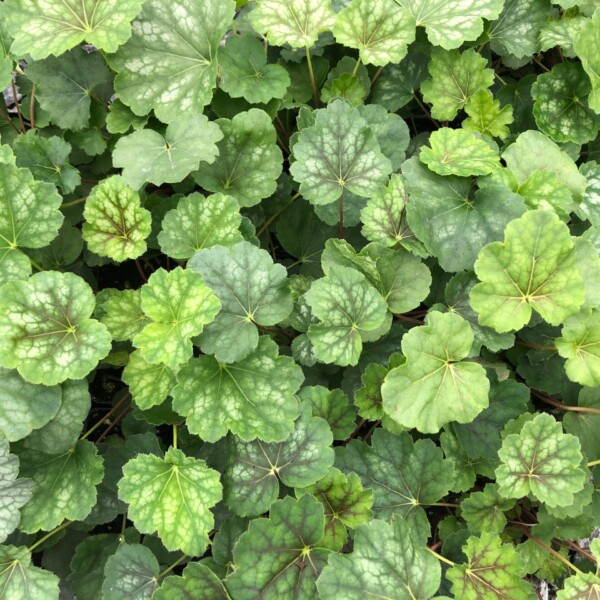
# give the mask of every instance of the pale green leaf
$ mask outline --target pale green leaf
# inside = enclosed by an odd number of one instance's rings
[[[124,341],[133,339],[143,328],[149,319],[144,313],[142,309],[142,303],[140,290],[124,290],[120,291],[114,290],[114,294],[101,303],[102,314],[99,320],[107,327],[115,341]],[[97,295],[97,306],[100,300]]]
[[[587,178],[587,186],[583,195],[582,200],[578,207],[578,215],[582,218],[588,220],[593,226],[600,226],[600,164],[595,161],[588,161],[580,166],[580,171],[583,176]]]
[[[568,411],[563,418],[563,425],[567,433],[572,434],[578,437],[580,441],[583,453],[588,457],[593,458],[600,456],[600,438],[597,434],[600,423],[600,414],[594,413],[575,411]],[[600,409],[600,396],[597,389],[585,388],[580,391],[578,399],[578,406],[584,408]]]
[[[130,356],[122,375],[123,382],[129,386],[129,391],[136,404],[140,409],[145,410],[162,403],[170,393],[176,382],[175,373],[164,364],[151,364],[144,359],[140,351],[135,351]]]
[[[580,59],[584,69],[590,79],[592,86],[592,90],[588,98],[589,105],[596,113],[600,113],[600,10],[596,9],[591,19],[589,19],[581,29],[575,40],[574,47],[575,52]]]
[[[500,108],[500,102],[494,98],[489,90],[480,90],[472,95],[465,107],[468,118],[463,121],[462,127],[469,131],[475,131],[493,137],[497,137],[502,140],[506,139],[510,135],[510,131],[508,127],[513,121],[513,108],[509,105]]]
[[[106,118],[106,126],[108,131],[113,134],[126,133],[132,128],[136,130],[143,128],[147,123],[148,120],[146,116],[138,116],[127,106],[117,99],[110,103],[110,110]]]
[[[497,484],[490,483],[485,485],[483,491],[477,491],[473,492],[465,499],[461,503],[461,515],[467,523],[469,530],[474,533],[487,532],[500,534],[505,528],[507,521],[505,513],[513,508],[517,500],[504,498],[499,492]]]
[[[19,509],[31,499],[32,493],[32,483],[29,479],[18,478],[19,468],[19,460],[17,456],[9,453],[9,442],[0,439],[0,543],[4,542],[8,536],[16,529],[20,521],[20,514]],[[0,573],[0,582],[3,577]]]
[[[108,558],[104,570],[105,578],[102,587],[102,600],[123,600],[127,598],[131,600],[150,600],[158,586],[159,564],[156,558],[150,549],[139,544],[124,544],[119,546],[116,552]]]
[[[572,198],[572,194],[569,188],[560,178],[557,174],[548,170],[543,171],[533,171],[526,180],[518,186],[517,191],[519,195],[523,197],[527,206],[532,209],[549,209],[555,211],[558,216],[563,220],[568,220],[568,216],[576,206]]]
[[[0,588],[4,599],[9,600],[59,600],[59,579],[55,574],[35,566],[31,565],[31,555],[26,547],[17,547],[3,544],[0,548]]]
[[[356,409],[349,402],[348,398],[341,389],[336,389],[330,390],[322,386],[307,386],[302,388],[299,394],[301,401],[308,403],[312,408],[312,414],[325,420],[329,425],[333,434],[333,440],[345,440],[351,434],[355,427]]]
[[[165,579],[160,587],[152,597],[155,600],[172,600],[175,598],[187,598],[191,599],[196,598],[204,600],[228,600],[229,596],[226,591],[224,585],[210,568],[200,563],[195,562],[188,563],[181,576],[170,576]]]

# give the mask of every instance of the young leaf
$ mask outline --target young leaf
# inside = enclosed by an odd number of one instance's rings
[[[174,410],[185,417],[189,431],[198,435],[205,441],[214,442],[222,437],[230,430],[244,441],[250,441],[257,438],[267,442],[284,441],[293,430],[293,422],[299,413],[298,404],[294,396],[303,381],[302,371],[289,356],[279,356],[277,345],[267,336],[261,336],[256,349],[242,360],[231,364],[220,363],[213,356],[204,356],[190,360],[177,375],[177,386],[172,390]]]
[[[184,455],[180,450],[171,447],[165,455],[164,459],[150,454],[141,454],[127,463],[123,468],[123,477],[119,483],[119,498],[129,505],[128,514],[139,531],[146,533],[157,531],[162,543],[170,550],[179,550],[191,556],[202,555],[209,541],[208,534],[215,522],[210,510],[222,497],[222,490],[219,473],[207,467],[205,462]]]
[[[507,519],[504,513],[512,509],[516,505],[516,500],[504,498],[499,492],[498,485],[489,483],[485,485],[483,491],[477,492],[472,492],[466,499],[461,502],[461,514],[467,523],[469,530],[475,533],[485,532],[494,533],[501,533],[504,529],[507,523]]]
[[[253,520],[234,548],[234,573],[227,578],[226,585],[232,596],[238,600],[254,600],[260,597],[269,598],[283,598],[294,597],[300,600],[308,600],[316,597],[315,582],[326,563],[329,552],[320,545],[324,530],[324,519],[322,505],[310,495],[305,495],[297,500],[290,497],[274,502],[271,506],[269,517]]]
[[[9,442],[0,439],[0,543],[3,543],[19,524],[20,520],[20,509],[32,498],[32,481],[24,478],[18,478],[19,468],[19,457],[9,453]],[[0,581],[2,576],[0,573]]]
[[[393,0],[379,0],[375,2],[368,0],[352,0],[349,6],[343,9],[338,13],[333,31],[337,41],[349,47],[358,49],[360,58],[363,63],[379,66],[400,62],[406,55],[408,45],[414,41],[416,28],[414,17],[403,8],[398,6]]]
[[[140,130],[119,139],[113,151],[113,163],[115,167],[123,169],[123,177],[128,185],[137,190],[148,182],[157,185],[180,182],[203,162],[213,163],[219,152],[216,143],[223,138],[223,134],[217,125],[211,122],[203,115],[193,116],[186,114],[171,120],[164,135],[149,129]]]
[[[121,600],[126,597],[135,600],[150,600],[157,587],[160,568],[157,560],[150,549],[139,544],[123,544],[117,550],[107,561],[104,570],[105,578],[102,587],[102,600]]]
[[[349,402],[347,396],[339,389],[329,390],[322,386],[306,386],[300,391],[299,396],[302,401],[308,403],[312,408],[312,414],[327,421],[332,431],[334,440],[345,440],[351,434],[355,427],[356,410]]]
[[[390,161],[382,154],[376,137],[358,111],[341,100],[335,100],[329,104],[327,108],[316,111],[314,124],[301,130],[293,149],[295,160],[290,169],[294,179],[300,183],[300,193],[314,205],[323,205],[331,203],[339,199],[345,190],[363,197],[371,197],[375,190],[384,186],[392,169]]]
[[[69,378],[78,379],[86,376],[111,349],[111,337],[105,326],[90,317],[94,309],[94,295],[89,285],[77,275],[52,271],[36,273],[27,281],[13,281],[0,288],[0,330],[4,341],[0,349],[0,365],[16,369],[27,382],[51,385],[62,382]]]
[[[600,436],[596,435],[600,424],[600,414],[575,411],[568,411],[563,418],[563,425],[567,433],[572,434],[578,437],[580,441],[583,453],[588,457],[595,457],[600,456]],[[586,408],[600,409],[600,397],[597,389],[584,388],[580,391],[578,399],[578,406]]]
[[[31,564],[31,555],[26,547],[17,547],[3,544],[0,548],[0,587],[6,600],[35,600],[39,599],[50,600],[59,600],[59,579],[55,574]]]
[[[174,598],[196,598],[204,600],[229,600],[229,597],[222,582],[208,566],[197,562],[192,562],[187,565],[181,576],[171,576],[166,578],[158,590],[152,596],[153,600],[171,600]]]
[[[136,404],[140,409],[145,410],[162,403],[170,393],[176,382],[175,372],[162,363],[156,364],[148,363],[143,357],[139,350],[132,353],[122,375],[123,382],[129,386],[129,391]]]
[[[589,105],[595,112],[600,114],[600,51],[600,11],[596,10],[592,18],[585,23],[582,27],[574,42],[574,49],[582,64],[592,84],[592,90],[588,99]]]
[[[279,497],[279,480],[288,487],[305,487],[313,484],[326,475],[334,460],[334,453],[331,447],[333,437],[326,421],[320,418],[312,416],[311,406],[304,403],[300,416],[295,423],[293,432],[284,442],[267,444],[260,441],[244,442],[236,437],[230,438],[227,469],[224,475],[224,503],[238,516],[256,516],[268,511],[271,505]]]
[[[507,498],[519,498],[532,493],[534,497],[552,507],[572,505],[574,494],[582,489],[586,480],[586,472],[580,466],[583,460],[578,439],[572,435],[563,433],[561,424],[548,414],[540,413],[532,420],[525,423],[519,433],[512,433],[506,437],[498,454],[502,464],[495,470],[500,494]]]
[[[197,273],[178,267],[169,273],[163,269],[154,272],[149,279],[147,284],[142,287],[141,296],[142,309],[151,320],[133,340],[134,346],[139,349],[143,358],[151,364],[163,363],[172,370],[192,357],[192,343],[190,338],[201,333],[205,325],[213,321],[221,306],[220,301]]]
[[[282,46],[288,44],[293,48],[310,47],[315,43],[320,32],[331,29],[335,21],[335,14],[332,9],[330,0],[259,0],[250,15],[250,21],[257,32],[265,35],[271,45]]]
[[[133,23],[131,39],[109,59],[110,65],[118,74],[115,80],[115,87],[121,101],[128,106],[138,115],[147,115],[152,109],[162,122],[169,123],[184,115],[189,119],[202,114],[204,108],[211,100],[218,70],[217,57],[220,43],[232,21],[235,9],[234,0],[179,0],[167,6],[160,0],[147,0]],[[196,150],[203,145],[197,139]]]
[[[394,598],[398,600],[410,600],[414,598],[429,598],[435,594],[439,587],[441,578],[440,562],[422,546],[412,539],[411,525],[399,518],[390,524],[380,520],[374,520],[357,528],[354,543],[354,548],[351,554],[331,554],[317,584],[320,596],[324,600],[333,600],[341,598],[348,600],[360,600],[366,597]],[[374,572],[373,564],[376,560],[378,567]]]
[[[138,257],[146,251],[146,239],[149,235],[151,230],[151,213],[142,207],[139,194],[128,186],[121,176],[116,175],[104,180],[92,189],[86,201],[83,215],[85,222],[82,229],[83,238],[87,243],[90,250],[101,256],[106,256],[118,262]]]
[[[413,427],[422,432],[435,433],[444,425],[451,421],[466,423],[471,421],[488,406],[489,383],[483,366],[463,361],[468,355],[474,340],[469,324],[457,314],[432,312],[428,316],[426,326],[412,329],[402,339],[402,351],[407,359],[405,363],[389,372],[382,387],[382,393],[384,410],[394,420],[406,427]]]
[[[149,319],[144,313],[142,307],[142,303],[140,290],[124,290],[120,291],[114,290],[113,294],[101,303],[101,307],[102,313],[99,320],[107,327],[115,341],[124,341],[133,339],[143,328]],[[97,295],[97,301],[100,299]]]
[[[500,102],[494,98],[489,90],[478,90],[469,100],[465,107],[468,118],[463,121],[462,126],[466,131],[475,131],[493,137],[497,137],[502,140],[506,139],[510,135],[510,131],[507,126],[514,122],[513,113],[513,108],[509,105],[500,108]]]
[[[501,332],[521,329],[529,322],[533,309],[552,325],[558,325],[574,314],[578,312],[585,299],[583,281],[579,271],[577,254],[567,226],[560,222],[556,215],[548,211],[538,210],[528,212],[520,218],[513,221],[506,227],[504,242],[495,242],[486,246],[480,252],[474,268],[481,282],[473,288],[470,297],[472,306],[479,315],[479,323]]]
[[[239,113],[231,119],[220,119],[216,122],[223,134],[223,139],[217,144],[218,158],[210,164],[201,164],[199,169],[193,175],[197,183],[207,190],[232,195],[237,199],[241,206],[248,207],[256,205],[263,199],[273,194],[277,186],[277,180],[282,170],[282,154],[277,145],[277,133],[267,112],[253,108],[248,111]]]

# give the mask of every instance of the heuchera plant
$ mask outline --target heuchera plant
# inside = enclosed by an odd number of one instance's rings
[[[563,600],[600,598],[600,540],[586,541],[600,524],[600,8],[598,0],[73,0],[5,0],[0,8],[0,166],[0,598],[4,600],[197,600],[534,599],[542,579]]]

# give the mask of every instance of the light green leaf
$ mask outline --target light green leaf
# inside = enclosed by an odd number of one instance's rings
[[[563,425],[567,433],[572,434],[578,437],[580,441],[583,453],[588,457],[593,458],[600,456],[600,438],[597,434],[600,423],[600,414],[575,411],[567,411],[563,418]],[[589,408],[600,409],[600,396],[597,389],[584,388],[580,391],[577,405],[584,408]]]
[[[499,164],[498,154],[482,139],[472,132],[461,129],[452,129],[444,127],[432,133],[429,139],[430,147],[424,146],[420,153],[420,160],[436,173],[444,176],[451,175],[465,176],[476,175],[485,175],[491,173]]]
[[[324,530],[323,506],[309,494],[297,500],[290,497],[272,503],[269,518],[254,519],[233,550],[235,572],[226,579],[226,586],[235,600],[254,600],[259,597],[268,600],[294,598],[298,600],[313,600],[317,595],[315,582],[326,563],[329,552],[320,545]]]
[[[243,98],[250,103],[256,104],[269,102],[272,98],[283,98],[291,83],[290,78],[285,68],[278,64],[267,64],[267,58],[264,47],[260,40],[249,35],[242,36],[232,36],[227,39],[224,47],[220,49],[219,64],[221,71],[220,87],[233,98]]]
[[[102,314],[99,320],[107,327],[115,341],[125,341],[133,339],[143,328],[149,319],[143,312],[140,290],[124,290],[120,291],[114,290],[113,294],[101,303]],[[97,304],[101,300],[97,295]]]
[[[151,230],[151,213],[142,207],[139,194],[128,186],[123,177],[116,175],[102,181],[92,189],[85,203],[83,216],[85,221],[82,230],[83,239],[87,242],[89,249],[100,256],[106,256],[118,262],[139,257],[147,250],[146,239],[149,235]]]
[[[596,138],[600,127],[600,116],[592,111],[588,106],[587,99],[591,91],[592,87],[581,65],[573,62],[556,64],[550,72],[539,75],[532,88],[532,94],[535,100],[533,111],[539,129],[544,133],[557,142],[572,142],[578,144],[583,144]]]
[[[293,430],[293,422],[299,413],[297,401],[294,396],[303,381],[302,371],[290,357],[278,355],[277,345],[267,336],[261,336],[256,349],[241,361],[231,364],[220,364],[212,355],[192,359],[178,374],[177,385],[172,392],[174,410],[185,417],[188,429],[206,441],[215,442],[226,434],[229,429],[243,440],[248,441],[258,438],[267,442],[285,440]]]
[[[469,324],[457,314],[432,312],[427,317],[426,326],[411,329],[402,339],[402,350],[407,362],[389,372],[382,387],[383,406],[386,413],[394,420],[404,426],[428,433],[436,433],[442,426],[451,421],[466,423],[471,421],[488,406],[489,383],[483,366],[462,360],[469,355],[474,338]]]
[[[333,437],[327,422],[318,417],[313,417],[310,404],[303,404],[300,416],[295,423],[293,432],[284,442],[267,444],[260,441],[244,442],[236,437],[230,438],[227,466],[224,476],[224,499],[227,506],[238,516],[257,516],[268,511],[271,505],[279,496],[279,481],[289,487],[305,487],[313,484],[326,475],[334,460],[334,453],[332,447]]]
[[[348,7],[343,9],[338,13],[333,30],[337,42],[349,47],[358,49],[360,58],[363,63],[378,66],[384,66],[390,63],[398,63],[406,56],[408,45],[415,40],[415,19],[408,11],[400,7],[392,0],[353,0]]]
[[[554,211],[562,220],[567,221],[570,213],[576,208],[571,191],[567,185],[563,182],[557,174],[551,171],[533,171],[529,176],[525,182],[518,186],[517,193],[523,197],[527,206],[532,209],[549,209]]]
[[[136,404],[140,409],[145,410],[162,403],[170,393],[176,382],[175,374],[170,368],[163,364],[150,364],[142,356],[139,350],[132,353],[122,375],[123,382],[129,386],[129,390]]]
[[[513,108],[509,105],[500,108],[500,102],[494,98],[490,91],[482,89],[472,95],[465,107],[468,118],[463,121],[462,126],[466,131],[475,131],[493,137],[497,137],[502,140],[506,139],[510,134],[510,129],[506,126],[513,122]]]
[[[140,130],[119,139],[113,151],[113,163],[115,167],[123,169],[123,177],[128,185],[137,190],[148,182],[157,185],[180,182],[203,162],[212,163],[219,152],[217,142],[223,138],[223,134],[217,125],[202,115],[192,116],[186,114],[171,120],[164,135],[149,129]]]
[[[461,502],[461,515],[467,523],[469,530],[475,533],[487,532],[500,534],[505,528],[507,521],[506,515],[504,513],[512,509],[516,505],[516,500],[504,498],[499,492],[497,484],[490,483],[485,485],[483,491],[472,492],[466,499]]]
[[[375,190],[384,186],[392,169],[390,162],[382,153],[375,135],[357,109],[352,108],[342,100],[335,100],[329,104],[327,108],[316,111],[314,124],[301,130],[293,149],[295,160],[290,169],[294,179],[300,183],[300,193],[313,204],[320,205],[328,204],[338,200],[345,190],[362,197],[371,197]]]
[[[27,281],[13,281],[0,288],[0,330],[3,342],[0,348],[0,364],[5,367],[16,368],[26,381],[53,385],[69,379],[79,379],[86,376],[111,349],[111,337],[105,326],[90,317],[94,309],[94,295],[89,285],[77,275],[52,271],[36,273]]]
[[[579,571],[573,576],[567,578],[564,582],[564,589],[557,592],[557,600],[592,600],[600,594],[600,578],[599,573],[587,572],[587,573]],[[600,557],[600,543],[598,539],[591,539],[590,549],[592,553],[596,558]]]
[[[439,501],[447,494],[454,481],[454,466],[452,461],[444,460],[442,452],[431,440],[423,439],[414,442],[408,433],[393,434],[378,427],[372,437],[371,445],[354,439],[346,445],[337,447],[335,466],[345,473],[355,472],[360,478],[365,488],[372,490],[374,499],[373,512],[377,518],[388,519],[392,514],[413,524],[416,530],[428,537],[429,525],[423,506]]]
[[[139,544],[124,544],[119,546],[116,552],[108,558],[104,570],[105,578],[102,587],[102,600],[122,600],[126,598],[133,600],[150,600],[158,585],[158,577],[160,569],[158,561],[150,549]]]
[[[26,437],[35,429],[39,429],[48,423],[57,413],[61,405],[62,392],[60,386],[35,385],[23,380],[16,370],[0,368],[0,432],[7,441],[13,442]]]
[[[600,386],[600,311],[587,311],[575,315],[567,320],[563,326],[561,337],[554,341],[559,354],[566,359],[565,370],[570,380],[586,386],[595,387]]]
[[[28,259],[18,248],[40,248],[48,245],[56,236],[63,221],[63,216],[59,209],[62,199],[52,184],[35,181],[29,169],[19,169],[14,165],[3,163],[0,166],[0,285],[13,279],[26,279],[32,270]]]
[[[103,461],[96,448],[91,442],[80,440],[75,446],[60,454],[47,454],[38,450],[27,449],[19,453],[21,465],[20,475],[33,481],[33,497],[21,510],[21,518],[20,529],[25,532],[32,533],[42,530],[49,531],[60,524],[66,519],[76,521],[85,519],[89,514],[96,503],[97,496],[96,487],[102,480],[104,474]]]
[[[230,247],[243,239],[239,230],[241,219],[238,202],[234,197],[219,193],[205,197],[198,193],[194,193],[180,199],[176,208],[168,211],[162,222],[162,229],[158,236],[158,242],[163,253],[175,259],[190,259],[196,251],[218,245]]]
[[[424,100],[432,105],[431,114],[434,119],[451,120],[455,118],[459,110],[464,107],[476,92],[489,88],[494,80],[494,73],[492,69],[486,68],[487,60],[473,49],[469,49],[462,53],[457,50],[447,51],[440,48],[433,48],[431,55],[431,60],[429,64],[429,71],[431,78],[422,83],[421,88]]]
[[[600,164],[594,161],[588,161],[580,166],[580,171],[583,176],[587,178],[587,186],[583,195],[582,200],[578,207],[578,215],[582,218],[588,220],[593,226],[600,226]]]
[[[469,563],[455,565],[446,572],[446,576],[452,583],[452,591],[454,595],[462,600],[477,600],[481,598],[497,599],[502,598],[509,598],[513,600],[533,600],[536,596],[531,584],[522,580],[522,566],[521,561],[512,544],[502,544],[499,535],[492,533],[482,533],[480,537],[471,536],[463,549]]]
[[[109,58],[110,66],[118,73],[114,84],[120,100],[138,115],[147,115],[152,109],[162,122],[169,123],[184,115],[190,118],[202,114],[204,108],[211,100],[218,70],[217,59],[219,46],[234,17],[235,3],[231,0],[179,0],[166,6],[162,0],[147,0],[132,26],[132,35],[128,42]]]
[[[564,56],[572,58],[575,57],[574,44],[582,29],[589,20],[582,14],[573,15],[571,10],[567,13],[563,13],[558,19],[548,20],[542,28],[539,34],[539,50],[545,51],[555,47],[560,46]]]
[[[430,253],[436,257],[444,271],[455,272],[472,269],[478,253],[486,243],[501,240],[506,226],[511,220],[520,216],[526,211],[521,198],[502,187],[496,186],[479,190],[472,195],[471,179],[437,175],[421,164],[416,156],[403,163],[402,171],[405,181],[405,187],[410,199],[407,205],[407,216],[408,224]],[[497,209],[500,204],[503,210]]]
[[[534,419],[525,423],[519,433],[513,433],[505,437],[499,453],[501,464],[495,471],[500,494],[506,498],[520,498],[531,493],[533,497],[545,503],[550,507],[567,506],[572,505],[574,494],[582,489],[587,478],[586,472],[579,467],[583,460],[579,441],[575,436],[563,433],[562,424],[546,413],[539,413]]]
[[[335,21],[335,14],[331,6],[331,0],[259,0],[250,15],[250,21],[257,32],[265,35],[271,45],[282,46],[289,44],[292,48],[311,47],[317,40],[319,33],[331,29]]]
[[[359,525],[369,522],[372,518],[371,509],[373,502],[372,490],[364,489],[358,476],[354,472],[347,475],[332,467],[324,478],[313,485],[295,490],[297,497],[305,493],[310,494],[323,504],[325,519],[325,531],[321,543],[334,551],[340,551],[348,538],[347,528],[353,529]]]
[[[513,221],[506,228],[504,242],[495,242],[483,247],[475,264],[476,275],[482,282],[474,287],[470,296],[472,306],[479,315],[479,323],[501,332],[521,329],[529,322],[533,309],[552,325],[557,325],[578,312],[586,297],[582,277],[579,271],[577,254],[567,226],[562,223],[553,212],[538,210],[528,212],[520,218]]]
[[[329,425],[333,434],[333,440],[345,440],[351,434],[355,427],[356,410],[349,402],[345,393],[340,389],[336,389],[330,390],[322,386],[307,386],[302,388],[299,394],[301,401],[308,403],[312,408],[312,414],[325,420]]]
[[[132,127],[135,131],[142,128],[147,124],[148,118],[145,116],[138,116],[127,106],[117,99],[110,103],[110,111],[106,117],[106,125],[108,132],[114,134],[127,133]]]
[[[27,78],[36,85],[36,99],[54,124],[64,129],[80,130],[89,126],[92,106],[97,105],[97,101],[92,102],[92,97],[97,97],[106,102],[112,94],[112,74],[106,65],[100,52],[88,52],[81,48],[75,48],[59,57],[50,57],[40,61],[31,62],[26,68]],[[87,3],[91,0],[82,0]]]
[[[172,369],[188,361],[192,354],[192,343],[190,338],[201,333],[205,325],[213,321],[221,306],[218,298],[197,273],[178,267],[169,272],[161,268],[151,275],[147,284],[142,287],[141,294],[142,310],[151,320],[133,340],[134,346],[139,349],[143,358],[151,364],[162,363]]]
[[[439,561],[412,538],[411,526],[401,519],[396,519],[390,524],[379,519],[357,527],[354,543],[354,548],[351,554],[330,554],[329,560],[318,581],[318,589],[322,600],[361,600],[366,597],[381,598],[393,598],[397,600],[427,599],[434,595],[439,587],[441,579],[441,570]]]
[[[319,322],[309,326],[308,335],[314,346],[316,356],[321,362],[334,363],[344,366],[357,364],[363,345],[363,338],[382,327],[386,320],[387,308],[385,301],[374,287],[370,285],[364,275],[348,267],[338,267],[330,272],[328,276],[313,283],[310,289],[304,296]]]
[[[441,46],[446,49],[458,48],[463,42],[476,40],[483,31],[483,19],[492,20],[499,16],[503,6],[503,0],[397,0],[398,4],[406,8],[414,15],[417,25],[425,28],[430,42],[436,46]]]
[[[233,362],[241,360],[257,348],[259,336],[258,327],[275,325],[290,315],[293,305],[287,281],[287,270],[281,265],[275,264],[267,251],[258,248],[248,242],[243,241],[229,249],[219,246],[197,252],[189,262],[189,268],[201,274],[208,286],[212,288],[222,304],[221,310],[214,322],[207,327],[199,339],[199,343],[205,353],[214,354],[219,362]]]
[[[35,566],[31,565],[31,555],[26,547],[17,547],[9,545],[0,546],[0,587],[6,600],[59,600],[59,579],[55,574]]]
[[[16,529],[20,521],[20,514],[19,509],[31,499],[32,493],[32,483],[29,479],[18,478],[19,468],[19,461],[18,457],[9,453],[9,443],[5,440],[0,440],[0,543],[4,542],[8,536]],[[0,582],[3,576],[0,572]]]
[[[494,477],[494,468],[497,464],[497,461],[489,461],[483,458],[475,459],[471,458],[455,435],[451,430],[451,427],[447,427],[445,431],[440,435],[440,443],[446,459],[453,461],[455,468],[455,481],[451,489],[454,492],[466,492],[473,488],[479,474],[492,478]]]
[[[78,170],[69,164],[69,155],[71,151],[71,145],[55,135],[46,139],[38,135],[35,130],[30,130],[24,135],[17,136],[13,148],[15,153],[16,163],[18,167],[28,168],[37,180],[49,182],[61,188],[64,193],[70,193],[82,182]]]
[[[193,175],[197,183],[208,191],[233,195],[243,207],[255,206],[262,199],[272,195],[276,190],[278,178],[282,170],[282,154],[277,145],[277,136],[276,131],[268,114],[262,110],[253,108],[245,112],[238,113],[231,119],[220,119],[215,122],[223,133],[223,139],[217,144],[218,158],[209,165],[203,164]]]
[[[172,600],[175,598],[196,598],[204,600],[228,600],[229,596],[226,591],[224,585],[213,571],[203,564],[195,562],[193,563],[188,563],[181,576],[170,576],[165,579],[160,587],[152,597],[155,600]]]
[[[222,490],[219,473],[207,467],[206,462],[185,456],[182,451],[170,447],[164,458],[149,454],[141,454],[127,463],[123,468],[123,477],[119,483],[119,498],[129,504],[128,515],[133,521],[137,529],[143,533],[152,533],[156,531],[166,548],[170,550],[179,550],[191,556],[202,555],[209,541],[208,534],[215,522],[210,510],[222,497]]]
[[[592,86],[592,90],[588,98],[589,105],[596,113],[600,113],[600,10],[596,9],[592,18],[587,21],[577,36],[574,43],[574,48],[575,52],[580,59],[584,69],[590,79]]]

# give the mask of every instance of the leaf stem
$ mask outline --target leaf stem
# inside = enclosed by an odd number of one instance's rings
[[[549,351],[556,351],[556,347],[553,345],[543,345],[525,341],[520,339],[516,339],[516,344],[521,346],[538,350]]]
[[[178,445],[178,431],[177,424],[173,424],[173,444],[172,444],[174,449],[177,449]]]
[[[101,435],[98,439],[96,443],[100,443],[108,434],[119,422],[133,407],[129,404],[122,412],[117,415],[113,421]]]
[[[537,391],[532,389],[532,392],[535,397],[548,404],[560,409],[570,411],[600,415],[600,409],[596,409],[591,407],[587,407],[573,406],[567,405],[546,396]]]
[[[435,503],[431,503],[426,506],[444,507],[455,508],[460,508],[460,504],[453,503],[437,502]]]
[[[339,200],[339,239],[343,239],[344,235],[343,232],[344,224],[343,207],[344,209],[343,202],[343,194],[341,194]]]
[[[148,279],[145,273],[144,272],[140,262],[139,263],[139,259],[135,259],[135,263],[139,274],[141,278],[144,283],[148,283]]]
[[[423,325],[424,321],[421,319],[402,314],[395,314],[394,312],[393,316],[401,320],[418,325]]]
[[[32,266],[39,272],[41,272],[45,270],[35,261],[30,257],[27,255],[25,255],[29,260]]]
[[[430,548],[429,547],[425,547],[426,550],[432,554],[439,560],[449,565],[450,566],[455,566],[455,563],[452,561],[439,554]]]
[[[116,403],[112,409],[97,422],[84,434],[80,438],[80,440],[85,440],[107,420],[113,414],[120,408],[120,406],[130,398],[130,393],[127,393]]]
[[[592,467],[600,465],[600,459],[598,459],[587,463],[587,465],[585,465],[589,468],[593,468]]]
[[[508,85],[506,81],[496,72],[495,71],[495,76],[502,84],[506,86]]]
[[[35,130],[35,100],[36,88],[36,84],[33,84],[32,86],[29,105],[30,113],[29,117],[30,123],[30,128]]]
[[[256,236],[258,239],[278,217],[293,203],[293,201],[300,197],[300,193],[297,193],[280,209],[277,211],[270,217],[265,222],[261,227],[257,233]]]
[[[372,78],[370,84],[371,82],[371,86],[373,86],[380,76],[382,74],[384,67],[379,67],[378,69]]]
[[[13,79],[11,82],[11,87],[13,95],[13,98],[17,112],[18,117],[21,125],[22,133],[26,133],[26,129],[25,125],[21,111],[18,99],[18,95],[16,87]]]
[[[561,554],[549,546],[544,542],[540,539],[535,536],[525,527],[518,526],[527,537],[540,547],[545,550],[578,574],[582,572],[565,557]]]
[[[425,105],[419,98],[417,94],[418,93],[413,93],[413,97],[419,106],[427,117],[436,128],[440,128],[440,123],[434,119],[432,117],[429,111]]]
[[[319,103],[316,82],[314,74],[313,66],[308,45],[305,46],[307,62],[312,91],[314,103],[315,107],[318,107]]]
[[[362,63],[360,58],[358,58],[356,62],[355,66],[352,72],[352,77],[356,77],[359,69]]]
[[[82,203],[86,200],[88,196],[84,196],[75,200],[67,202],[62,204],[60,208],[63,209],[72,207],[78,205]]]
[[[540,61],[534,56],[533,58],[532,56],[533,62],[534,62],[546,72],[550,72],[550,69],[549,69]]]
[[[158,575],[158,579],[162,578],[170,572],[178,565],[182,562],[187,558],[187,554],[184,554],[181,556],[173,563]]]
[[[28,547],[28,551],[31,553],[38,547],[50,538],[63,529],[64,529],[74,522],[73,521],[67,520],[49,532],[30,546]]]

